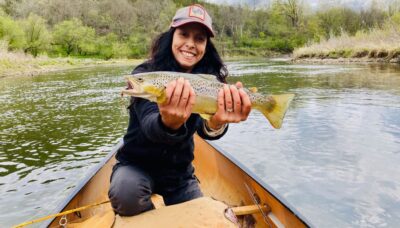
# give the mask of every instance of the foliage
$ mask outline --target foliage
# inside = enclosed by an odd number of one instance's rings
[[[340,35],[343,30],[351,34],[355,34],[361,27],[361,18],[357,16],[357,13],[349,9],[342,7],[336,7],[327,10],[327,11],[318,12],[316,18],[313,19],[317,21],[319,27],[322,29],[324,38],[327,38]]]
[[[386,23],[387,26],[389,24],[394,26],[398,28],[396,29],[400,29],[400,11],[398,12],[393,14],[390,18]]]
[[[76,18],[71,19],[73,20],[67,20],[55,25],[53,35],[53,39],[54,43],[57,47],[57,50],[62,54],[68,55],[73,54],[85,54],[91,49],[87,47],[91,45],[89,44],[94,41],[95,33],[94,29],[83,25],[81,21]]]
[[[266,55],[272,52],[289,53],[299,47],[313,43],[321,42],[341,36],[351,36],[362,34],[374,29],[382,29],[386,31],[399,30],[400,18],[400,0],[393,0],[385,11],[379,4],[377,0],[373,0],[370,7],[358,11],[347,8],[335,1],[327,7],[321,7],[315,11],[310,11],[304,0],[271,0],[268,8],[255,8],[243,5],[217,5],[197,0],[154,0],[150,2],[146,0],[68,0],[0,0],[0,40],[10,50],[20,50],[36,56],[43,52],[53,56],[68,56],[91,57],[107,59],[112,58],[142,58],[147,57],[151,42],[157,35],[168,29],[175,11],[179,8],[194,3],[202,3],[213,18],[213,27],[217,34],[213,41],[222,54],[235,54]],[[336,56],[342,52],[332,51],[329,55]]]
[[[0,16],[0,39],[5,40],[9,49],[10,50],[14,50],[21,49],[25,44],[24,33],[22,29],[18,23],[11,18],[7,16]]]
[[[128,57],[133,58],[139,58],[145,56],[146,56],[149,51],[150,47],[150,41],[149,37],[142,33],[132,33],[127,43],[130,50],[130,53]]]
[[[47,29],[45,20],[39,16],[35,15],[36,14],[31,14],[27,19],[20,22],[21,26],[23,29],[25,36],[26,43],[23,48],[25,53],[31,53],[35,57],[40,53],[45,51],[49,48],[50,34]]]
[[[123,43],[119,43],[118,41],[118,37],[115,33],[110,33],[105,36],[99,38],[97,42],[98,43],[97,50],[99,50],[99,55],[105,59],[109,59],[113,58],[124,57],[128,55],[129,54],[127,45]]]

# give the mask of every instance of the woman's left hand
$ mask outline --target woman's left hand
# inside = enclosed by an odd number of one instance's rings
[[[243,86],[241,82],[237,82],[236,86],[232,85],[224,85],[223,89],[220,90],[218,94],[218,107],[217,111],[211,118],[208,123],[209,127],[216,130],[220,128],[227,123],[237,123],[246,120],[251,110],[251,102],[249,97],[245,91],[243,90]]]

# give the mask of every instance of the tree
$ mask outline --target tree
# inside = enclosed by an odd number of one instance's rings
[[[387,18],[387,16],[385,12],[381,9],[376,0],[372,0],[371,5],[371,7],[367,10],[365,10],[361,11],[361,19],[363,27],[366,28],[380,27],[384,22]]]
[[[123,43],[119,42],[118,37],[115,33],[110,33],[105,36],[100,37],[98,40],[98,46],[99,54],[102,58],[107,59],[115,58],[124,57],[128,56],[129,52],[129,49],[127,45]]]
[[[275,36],[286,36],[290,33],[292,32],[288,25],[287,20],[284,13],[283,5],[278,0],[271,5],[271,9],[269,11],[269,15],[267,23],[268,25],[268,29],[269,33]]]
[[[84,45],[94,41],[95,33],[94,29],[83,25],[79,19],[74,18],[71,20],[64,21],[55,25],[53,35],[54,44],[60,49],[58,50],[68,55],[75,53],[79,53],[85,50]]]
[[[18,0],[2,0],[2,1],[0,0],[0,8],[2,8],[2,9],[6,14],[11,15],[12,15],[16,7],[15,6],[16,3],[18,3]]]
[[[261,35],[259,34],[263,33],[265,37],[266,32],[267,34],[268,28],[268,23],[265,23],[269,20],[269,16],[268,13],[264,10],[256,10],[250,15],[251,19],[250,20],[246,26],[252,28],[251,30],[252,34],[256,34]]]
[[[392,0],[390,4],[389,3],[388,12],[390,16],[391,16],[395,14],[400,12],[400,0]]]
[[[0,39],[5,40],[9,49],[11,50],[15,50],[20,49],[25,45],[24,33],[22,29],[19,24],[7,16],[0,16]]]
[[[0,7],[0,15],[1,17],[6,16],[6,14],[4,10],[2,10],[4,9]],[[0,6],[1,6],[1,5],[0,4]]]
[[[24,47],[24,53],[31,53],[35,57],[41,52],[46,50],[48,47],[50,39],[50,35],[47,29],[46,25],[46,21],[41,17],[32,13],[26,20],[20,21],[25,34],[26,43]]]
[[[102,1],[100,8],[101,12],[104,12],[102,16],[104,20],[110,22],[105,24],[112,32],[116,34],[120,37],[128,37],[132,30],[134,24],[136,20],[136,14],[134,13],[134,9],[132,5],[126,0],[115,0],[111,1]]]
[[[158,34],[167,30],[171,22],[171,19],[176,11],[176,7],[173,1],[169,0],[156,0],[152,1],[142,0],[137,0],[134,4],[135,13],[137,16],[137,21],[135,27],[134,32],[146,33],[152,38]]]
[[[221,35],[226,35],[230,37],[232,37],[233,43],[236,45],[240,38],[242,34],[243,29],[245,22],[245,18],[244,9],[241,7],[225,6],[220,9],[219,12],[221,16],[217,22],[218,23],[220,23],[220,28],[222,28]]]
[[[295,28],[299,27],[299,22],[302,15],[303,10],[302,7],[300,0],[287,0],[282,3],[283,5],[284,13],[289,20],[290,20],[292,27],[296,27]]]
[[[148,36],[146,34],[142,33],[132,33],[129,38],[128,41],[128,45],[130,50],[129,57],[136,58],[140,58],[147,55],[149,53],[150,45],[150,40]]]
[[[317,16],[319,21],[320,27],[324,30],[325,38],[329,38],[332,36],[337,36],[341,35],[343,31],[352,35],[353,35],[361,28],[361,24],[360,17],[356,12],[348,8],[342,7],[337,7],[326,10],[328,11],[323,11],[317,12]]]

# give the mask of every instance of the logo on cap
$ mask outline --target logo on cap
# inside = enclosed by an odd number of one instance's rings
[[[201,7],[197,5],[192,5],[194,6],[190,6],[189,11],[189,17],[195,17],[200,19],[203,20],[205,19],[205,10]]]

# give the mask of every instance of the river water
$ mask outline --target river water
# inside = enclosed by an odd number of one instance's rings
[[[282,59],[272,59],[266,60],[254,59],[252,60],[226,62],[231,73],[230,82],[241,81],[247,86],[256,87],[263,93],[295,93],[296,97],[287,113],[282,129],[274,130],[259,112],[253,110],[247,122],[231,125],[227,135],[215,143],[230,153],[264,181],[270,185],[316,227],[396,227],[400,222],[400,65],[322,65],[294,64]],[[31,77],[0,78],[0,227],[7,227],[48,214],[58,206],[72,190],[109,151],[125,131],[128,116],[124,108],[127,104],[127,99],[121,99],[119,93],[124,86],[122,75],[130,72],[132,66],[82,69]]]

